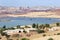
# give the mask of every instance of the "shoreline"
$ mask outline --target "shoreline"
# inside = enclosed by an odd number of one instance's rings
[[[0,15],[0,19],[1,17],[24,17],[35,18],[60,18],[59,14],[58,14],[55,12],[30,12],[28,13],[20,15],[22,14],[17,15],[19,14],[8,14]],[[7,16],[5,16],[5,15],[6,15]]]
[[[60,16],[30,16],[18,15],[7,15],[10,17],[23,17],[34,18],[60,18]]]
[[[20,15],[19,13],[19,15],[15,14],[17,15],[13,14],[6,14],[6,16],[11,17],[24,17],[35,18],[60,18],[60,16],[54,12],[32,12],[28,13]]]

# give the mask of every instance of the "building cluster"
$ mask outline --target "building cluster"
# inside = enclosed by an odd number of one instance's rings
[[[38,30],[35,28],[23,28],[25,29],[20,28],[18,29],[12,30],[8,30],[2,31],[5,33],[9,35],[18,34],[26,32],[26,33],[35,32]]]

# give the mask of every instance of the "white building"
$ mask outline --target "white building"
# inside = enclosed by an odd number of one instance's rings
[[[25,28],[25,30],[28,34],[30,31],[36,31],[38,29],[34,28]]]
[[[28,33],[30,33],[30,31],[36,31],[38,29],[34,28],[26,28],[22,29],[18,29],[12,30],[8,30],[2,31],[9,35],[17,34],[25,32],[24,31],[24,30]]]
[[[48,30],[50,31],[55,31],[60,29],[60,27],[52,27],[52,28]]]
[[[8,35],[17,34],[20,32],[23,32],[25,30],[21,29],[16,29],[14,30],[6,30],[2,32],[4,32],[8,34]]]

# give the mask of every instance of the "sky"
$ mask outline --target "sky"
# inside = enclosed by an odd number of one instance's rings
[[[0,0],[0,6],[17,6],[15,7],[24,6],[26,7],[27,6],[31,7],[34,6],[55,6],[60,7],[60,0]]]

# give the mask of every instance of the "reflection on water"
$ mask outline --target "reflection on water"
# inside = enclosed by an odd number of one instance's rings
[[[0,22],[10,22],[12,20],[6,19],[0,19]]]

